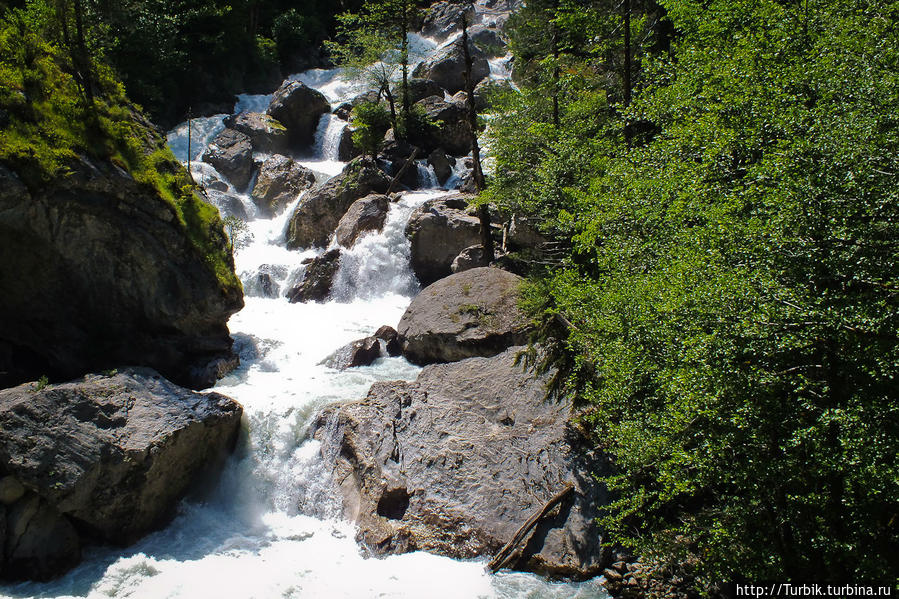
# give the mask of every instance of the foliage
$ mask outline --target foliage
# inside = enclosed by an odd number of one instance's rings
[[[562,268],[533,283],[526,297],[549,345],[548,360],[560,368],[556,389],[589,404],[587,419],[600,446],[614,458],[618,473],[605,481],[618,494],[603,520],[613,539],[643,553],[678,561],[697,559],[701,581],[752,579],[896,580],[899,560],[899,415],[894,384],[899,374],[899,270],[896,263],[899,234],[899,4],[837,0],[802,4],[763,0],[663,1],[675,33],[669,54],[664,44],[650,44],[643,57],[632,107],[594,113],[582,133],[566,121],[580,100],[567,99],[563,69],[561,126],[553,127],[541,81],[525,85],[496,123],[494,198],[505,198],[512,209],[546,219],[546,227],[569,237],[573,247]],[[572,95],[600,108],[602,95],[621,97],[603,78],[603,62],[586,52],[570,58],[567,68],[600,74],[582,79],[592,96]],[[620,133],[625,120],[649,125],[626,146]]]
[[[196,248],[226,287],[239,285],[221,242],[223,234],[217,211],[198,197],[186,172],[167,147],[164,140],[127,99],[122,86],[108,67],[98,62],[92,64],[94,95],[93,103],[88,101],[70,73],[73,69],[69,55],[48,39],[53,33],[55,14],[37,2],[26,10],[13,10],[6,13],[0,23],[0,111],[7,115],[0,131],[0,161],[10,166],[31,189],[42,189],[68,175],[81,155],[108,161],[125,170],[139,183],[145,185],[173,207],[180,223]]]
[[[376,156],[386,133],[390,126],[390,115],[384,106],[376,102],[363,102],[354,108],[352,112],[351,121],[353,128],[352,138],[355,145],[362,150],[363,154],[372,157]]]

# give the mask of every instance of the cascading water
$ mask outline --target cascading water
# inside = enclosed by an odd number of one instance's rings
[[[355,541],[355,527],[340,518],[340,501],[330,485],[330,458],[320,456],[320,442],[307,438],[307,429],[320,408],[332,402],[363,398],[373,381],[414,379],[420,369],[401,358],[384,357],[367,367],[338,371],[320,364],[331,352],[351,341],[370,334],[383,324],[396,325],[419,286],[409,267],[409,244],[403,232],[412,210],[441,191],[407,192],[391,205],[383,231],[363,234],[351,249],[344,249],[330,302],[290,304],[284,296],[317,251],[288,251],[284,246],[284,228],[300,197],[273,219],[250,218],[245,243],[235,251],[236,269],[247,290],[246,307],[228,322],[241,362],[240,368],[218,383],[217,390],[238,400],[244,406],[246,425],[234,456],[229,459],[218,482],[180,505],[176,518],[168,526],[125,549],[101,547],[87,549],[83,563],[57,581],[0,587],[0,595],[19,597],[247,598],[503,598],[594,598],[607,596],[597,580],[579,584],[553,583],[527,573],[486,574],[483,561],[460,561],[420,552],[378,559],[367,557]],[[306,162],[318,171],[333,174],[343,166],[333,153],[344,123],[328,114],[322,118],[315,154]],[[359,90],[334,71],[312,71],[293,77],[321,89],[335,106]],[[191,150],[196,159],[221,127],[222,116],[193,120]],[[253,202],[207,164],[193,163],[195,176],[224,181],[228,192],[249,207]],[[183,124],[169,133],[169,145],[186,159],[187,129]],[[261,109],[265,96],[241,96],[235,110]],[[337,419],[325,424],[324,434],[340,435]],[[433,49],[437,43],[418,37],[415,48]],[[448,184],[459,181],[461,165]],[[428,166],[427,183],[431,186],[433,172]]]

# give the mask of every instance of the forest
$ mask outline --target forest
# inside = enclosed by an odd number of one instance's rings
[[[533,224],[552,250],[509,256],[526,275],[521,304],[534,326],[522,364],[548,376],[547,396],[574,400],[577,426],[610,461],[611,471],[596,474],[612,494],[598,521],[610,544],[665,565],[671,577],[688,577],[700,594],[713,594],[721,582],[748,580],[882,581],[899,584],[899,57],[899,2],[859,0],[526,0],[503,28],[513,60],[512,86],[497,86],[478,118],[485,168],[476,202],[481,214],[513,215]],[[138,161],[120,108],[135,102],[160,126],[172,126],[192,114],[230,113],[235,93],[271,93],[290,72],[348,62],[346,41],[359,15],[396,10],[401,3],[377,0],[287,1],[36,0],[0,3],[0,158],[41,164],[37,178],[52,176],[64,156],[56,145],[87,146],[97,143],[192,211],[185,178],[164,172],[166,160]],[[375,157],[388,125],[385,110],[362,106],[353,113],[360,129],[381,118],[377,137],[363,142]],[[90,117],[79,107],[97,93],[101,116]],[[69,132],[71,114],[101,120]],[[70,75],[75,85],[51,85]]]

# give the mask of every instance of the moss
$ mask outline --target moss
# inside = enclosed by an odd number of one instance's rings
[[[140,113],[140,108],[128,101],[123,87],[109,68],[99,62],[94,64],[96,90],[93,104],[89,103],[70,74],[73,70],[68,55],[41,35],[47,17],[33,11],[9,11],[0,22],[0,108],[6,116],[0,134],[0,161],[11,166],[30,189],[35,190],[52,186],[71,172],[70,166],[81,156],[111,163],[124,170],[174,208],[180,224],[195,248],[204,259],[227,292],[240,287],[228,249],[218,212],[200,199],[187,172],[167,147],[162,136]]]

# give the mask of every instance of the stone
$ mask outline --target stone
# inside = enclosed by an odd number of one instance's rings
[[[369,231],[380,231],[383,227],[386,220],[390,202],[386,195],[371,194],[354,202],[338,223],[335,234],[338,244],[347,248],[351,248],[362,233]]]
[[[410,77],[407,82],[410,104],[414,104],[420,100],[430,96],[436,95],[442,97],[444,92],[443,88],[436,82],[426,78]],[[397,83],[391,88],[391,92],[399,105],[401,106],[402,100],[402,88],[401,83]]]
[[[386,352],[389,356],[394,357],[402,355],[402,346],[397,332],[394,328],[387,325],[384,325],[375,332],[374,336],[384,342]]]
[[[6,528],[6,550],[0,561],[4,578],[15,579],[48,580],[61,574],[77,564],[81,558],[81,544],[78,534],[71,522],[46,501],[32,493],[22,499],[8,509]]]
[[[260,169],[251,196],[263,216],[270,217],[275,215],[281,211],[290,203],[296,199],[299,193],[315,185],[315,176],[313,172],[287,156],[275,154],[265,160]]]
[[[435,38],[439,40],[446,39],[449,35],[461,31],[461,26],[463,15],[467,18],[469,23],[473,23],[476,17],[474,6],[444,0],[433,4],[428,10],[423,20],[421,32],[423,36]]]
[[[202,156],[202,160],[216,168],[220,173],[226,177],[236,189],[241,190],[246,188],[252,177],[254,169],[254,164],[250,139],[247,135],[233,129],[225,129],[219,133]]]
[[[0,391],[0,469],[15,477],[29,492],[10,508],[8,540],[26,528],[35,535],[19,544],[18,553],[7,553],[4,572],[19,571],[19,564],[33,564],[24,576],[39,578],[55,575],[73,564],[72,539],[95,539],[123,546],[166,523],[192,482],[212,465],[219,464],[235,444],[243,409],[234,401],[217,393],[199,394],[175,385],[148,368],[128,368],[102,375],[92,375],[67,383],[45,385],[28,383]],[[57,547],[67,549],[62,557],[42,557],[42,553]]]
[[[441,149],[437,148],[430,153],[427,160],[429,164],[433,167],[439,183],[442,185],[452,176],[455,163],[455,159],[450,157]]]
[[[474,196],[458,194],[452,194],[429,200],[417,208],[410,217],[405,232],[411,243],[411,250],[410,264],[421,285],[426,286],[452,273],[451,266],[456,257],[467,247],[480,244],[480,220],[466,211],[469,201]]]
[[[207,202],[217,208],[222,218],[233,217],[243,221],[249,221],[250,217],[247,212],[246,207],[238,196],[224,191],[219,191],[211,189],[207,189],[204,195]]]
[[[297,147],[308,146],[312,144],[316,128],[321,115],[330,112],[331,108],[325,96],[317,90],[308,87],[302,83],[288,80],[274,93],[272,101],[266,112],[286,127],[291,143]]]
[[[284,281],[288,275],[288,271],[286,267],[279,265],[263,264],[256,271],[249,274],[243,281],[245,295],[248,296],[274,298],[279,297],[281,288],[279,281]]]
[[[267,114],[251,112],[243,112],[238,114],[229,116],[224,119],[224,123],[227,128],[233,129],[245,134],[250,140],[253,150],[268,153],[282,153],[288,150],[289,142],[287,129],[278,120]]]
[[[403,355],[411,362],[422,365],[438,362],[450,362],[477,356],[487,357],[498,354],[510,346],[526,343],[530,324],[518,306],[520,285],[524,280],[517,275],[495,268],[479,267],[449,276],[429,286],[413,299],[400,321],[397,330],[403,344]]]
[[[477,358],[426,367],[415,382],[380,382],[373,385],[365,399],[331,405],[317,416],[311,434],[322,443],[320,451],[332,469],[332,480],[342,501],[343,515],[358,524],[358,540],[378,555],[422,550],[462,559],[491,557],[554,495],[570,482],[575,491],[536,526],[524,542],[523,555],[509,567],[555,577],[585,579],[600,574],[606,565],[601,545],[603,537],[594,520],[610,499],[593,474],[609,472],[605,458],[590,451],[592,446],[570,423],[571,402],[545,402],[544,380],[513,364],[518,346],[491,358]]]
[[[342,130],[337,151],[339,161],[349,161],[362,154],[362,150],[357,146],[353,140],[353,135],[354,129],[350,124]]]
[[[355,201],[372,193],[385,193],[390,185],[390,179],[380,170],[375,162],[368,158],[357,158],[349,163],[340,174],[307,192],[293,213],[287,227],[286,241],[288,249],[306,248],[314,246],[323,247],[327,244],[343,216]]]
[[[452,95],[466,88],[464,52],[460,38],[418,65],[413,71],[413,77],[428,79],[435,82]],[[468,45],[472,61],[471,76],[473,87],[488,76],[490,72],[489,63],[485,54],[470,40]]]
[[[327,299],[331,291],[334,278],[338,271],[340,263],[340,249],[333,249],[307,262],[307,264],[303,279],[300,284],[289,291],[287,297],[291,303],[312,301],[321,302]]]
[[[478,267],[487,266],[484,259],[482,246],[479,244],[464,249],[454,260],[451,266],[452,273],[458,273]]]
[[[499,31],[495,29],[479,25],[470,28],[469,32],[469,36],[472,42],[487,56],[491,58],[498,58],[504,56],[508,50],[505,42],[500,35]]]
[[[467,109],[463,103],[455,102],[449,102],[438,96],[431,96],[416,103],[416,106],[422,109],[428,118],[440,125],[425,131],[416,131],[410,138],[411,142],[423,148],[426,152],[430,152],[437,148],[441,148],[449,154],[464,156],[471,151],[472,134],[468,121]]]
[[[370,365],[381,356],[382,349],[380,340],[374,336],[370,336],[365,338],[351,342],[337,350],[325,359],[322,364],[328,367],[340,370],[344,370],[348,368],[364,366]]]
[[[183,224],[173,205],[150,186],[138,182],[115,164],[82,156],[69,164],[69,176],[27,189],[12,170],[0,162],[0,310],[0,370],[0,389],[46,375],[52,380],[64,380],[125,364],[149,365],[180,384],[200,389],[212,385],[207,365],[234,356],[226,322],[244,305],[238,278],[226,271],[234,267],[220,220]],[[147,148],[163,147],[164,139],[147,134]],[[174,173],[182,167],[173,159],[159,166]]]
[[[20,499],[25,493],[25,488],[14,476],[8,475],[0,479],[0,504],[11,505]]]

